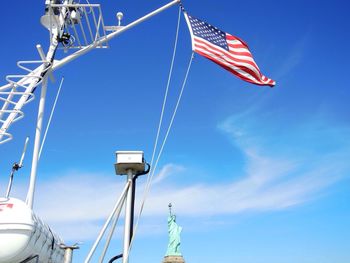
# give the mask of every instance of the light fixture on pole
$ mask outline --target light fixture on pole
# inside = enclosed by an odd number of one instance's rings
[[[150,165],[144,161],[144,155],[143,151],[116,151],[116,157],[117,161],[115,164],[115,170],[117,175],[127,175],[127,183],[130,183],[130,187],[127,189],[125,204],[126,202],[125,215],[124,237],[123,256],[123,263],[128,263],[128,257],[129,249],[131,241],[133,234],[134,210],[135,196],[135,192],[136,180],[138,176],[143,175],[148,173],[150,169]]]

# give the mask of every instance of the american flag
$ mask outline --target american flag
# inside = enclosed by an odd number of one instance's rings
[[[252,56],[246,43],[240,39],[223,31],[209,24],[191,16],[190,16],[185,12],[185,17],[191,33],[193,51],[209,59],[235,75],[241,79],[257,85],[267,85],[271,87],[275,85],[275,81],[264,76],[260,71]]]

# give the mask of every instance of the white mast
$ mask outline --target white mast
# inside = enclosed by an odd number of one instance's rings
[[[44,71],[41,73],[42,79],[42,85],[39,106],[37,120],[32,161],[32,165],[30,178],[30,182],[27,195],[26,202],[28,206],[32,209],[33,207],[35,188],[37,169],[39,158],[39,154],[41,142],[41,135],[43,124],[44,113],[47,89],[47,72],[51,70],[50,67],[54,59],[55,53],[59,44],[59,39],[62,35],[68,13],[67,11],[68,7],[64,5],[71,4],[74,0],[65,0],[59,16],[59,25],[52,29],[51,43],[49,49],[46,59]],[[38,48],[40,56],[44,56],[43,55],[40,48]],[[33,82],[32,86],[35,86],[35,82]]]

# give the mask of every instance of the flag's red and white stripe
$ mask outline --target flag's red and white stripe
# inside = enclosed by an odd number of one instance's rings
[[[226,33],[226,37],[229,47],[229,51],[219,47],[199,37],[193,36],[194,44],[194,51],[201,55],[206,57],[224,68],[243,80],[259,85],[264,85],[275,86],[275,81],[264,76],[260,71],[251,54],[247,45],[241,40],[231,35]]]
[[[254,60],[250,51],[246,43],[237,37],[234,36],[227,33],[225,33],[225,38],[228,46],[228,50],[210,42],[204,38],[199,36],[194,35],[191,25],[187,16],[186,12],[184,12],[191,34],[193,51],[211,60],[232,73],[241,79],[254,84],[259,85],[267,85],[271,86],[271,87],[275,85],[275,81],[265,76],[261,73],[259,68]]]

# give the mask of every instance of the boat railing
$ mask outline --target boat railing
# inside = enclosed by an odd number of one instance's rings
[[[101,8],[99,4],[79,4],[76,3],[72,4],[51,4],[47,5],[46,14],[41,20],[43,25],[49,30],[51,40],[56,26],[60,24],[60,18],[62,14],[55,10],[62,10],[64,6],[67,13],[65,21],[65,35],[64,33],[61,49],[81,49],[93,43],[97,43],[96,48],[108,48],[108,42],[101,42],[100,40],[106,37],[105,26]]]

